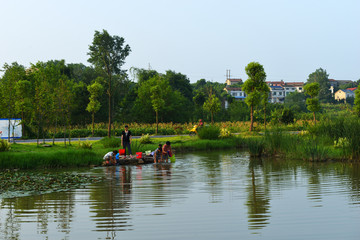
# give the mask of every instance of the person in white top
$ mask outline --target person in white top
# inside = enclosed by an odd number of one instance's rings
[[[106,154],[105,154],[103,158],[106,164],[109,165],[114,165],[116,164],[116,160],[115,157],[118,152],[117,150],[112,150],[114,151],[109,152]]]

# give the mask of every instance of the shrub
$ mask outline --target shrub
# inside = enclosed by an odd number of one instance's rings
[[[4,140],[0,140],[0,152],[3,152],[8,151],[12,148],[10,147],[11,145],[8,141]]]
[[[222,128],[220,131],[220,138],[227,138],[232,137],[232,133],[226,128]]]
[[[100,143],[102,143],[105,148],[119,148],[121,145],[121,139],[119,138],[112,138],[114,137],[110,138],[106,137],[102,139],[101,138]]]
[[[284,108],[286,109],[283,109],[280,121],[286,125],[291,124],[289,123],[294,123],[294,114],[292,110],[290,109]]]
[[[337,148],[342,148],[349,147],[349,142],[345,136],[345,138],[341,138],[341,136],[339,139],[334,141],[334,147]]]
[[[92,143],[88,141],[80,141],[79,144],[79,148],[83,149],[87,149],[91,150],[92,148]]]
[[[213,140],[218,139],[220,134],[220,128],[216,126],[204,126],[206,127],[202,127],[199,131],[198,129],[198,135],[200,139],[204,139]]]
[[[143,134],[139,140],[140,143],[143,144],[148,144],[152,143],[152,141],[149,134],[145,134],[144,136]]]
[[[142,143],[138,141],[133,141],[131,144],[131,148],[133,153],[140,152],[145,152],[144,147]]]

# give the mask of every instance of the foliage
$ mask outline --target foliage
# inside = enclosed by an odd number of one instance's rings
[[[266,74],[262,65],[256,62],[251,62],[245,67],[245,71],[248,76],[248,78],[245,82],[243,86],[243,90],[246,92],[247,96],[245,100],[245,101],[250,108],[250,122],[251,120],[250,129],[248,130],[252,131],[253,130],[253,126],[254,118],[253,120],[254,107],[258,105],[260,103],[263,93],[268,90],[268,88],[265,82],[266,76]]]
[[[92,148],[92,143],[88,141],[79,141],[79,148],[84,149],[86,149],[91,150]]]
[[[349,147],[349,142],[346,137],[344,138],[340,137],[340,138],[337,139],[339,140],[335,140],[334,143],[334,147],[337,148],[345,148]]]
[[[232,133],[226,128],[222,128],[220,129],[220,133],[219,137],[222,138],[227,138],[232,137]]]
[[[58,149],[47,152],[36,151],[26,152],[7,152],[0,154],[0,169],[16,169],[14,168],[23,169],[50,168],[73,167],[81,167],[88,166],[92,164],[96,165],[101,163],[101,159],[95,152],[87,150],[81,149],[71,149],[57,150]]]
[[[317,140],[319,139],[313,138],[307,141],[302,143],[301,147],[302,149],[303,157],[305,160],[316,161],[322,161],[327,160],[327,159],[329,156],[329,148],[327,147],[322,143]]]
[[[285,97],[284,105],[285,107],[290,109],[294,111],[292,112],[304,112],[307,110],[305,102],[306,100],[305,94],[296,91],[291,93]]]
[[[151,138],[149,134],[143,134],[139,140],[140,143],[143,144],[148,144],[152,143],[152,142]]]
[[[228,109],[230,117],[229,121],[245,121],[249,120],[250,112],[250,110],[246,103],[242,101],[233,101],[235,102],[231,103]]]
[[[358,116],[360,116],[360,89],[358,88],[355,92],[354,108],[354,109]]]
[[[11,144],[7,141],[3,139],[0,139],[0,152],[2,152],[9,151],[11,148]]]
[[[100,109],[101,105],[101,104],[98,100],[99,96],[102,94],[103,90],[103,88],[101,84],[97,82],[92,83],[94,84],[88,86],[87,89],[89,91],[90,95],[89,100],[90,100],[87,106],[86,110],[92,114],[92,137],[94,134],[94,123],[95,119],[94,118],[95,113]]]
[[[104,29],[103,32],[95,31],[93,40],[92,45],[89,46],[89,51],[88,55],[90,56],[88,60],[91,63],[98,69],[102,70],[105,75],[107,76],[108,86],[107,92],[108,96],[108,114],[109,118],[108,133],[108,137],[112,136],[111,135],[112,111],[111,103],[112,97],[112,81],[113,75],[118,74],[124,74],[120,67],[125,63],[125,59],[129,54],[131,50],[129,45],[124,45],[125,41],[123,37],[116,36],[112,36]]]
[[[122,139],[118,138],[110,137],[112,138],[106,137],[102,139],[101,138],[100,143],[106,148],[116,148],[114,149],[121,147],[121,140]]]
[[[246,142],[246,146],[247,146],[249,150],[250,156],[254,157],[258,157],[262,156],[265,148],[265,142],[263,138],[249,138],[244,142]]]
[[[290,109],[284,108],[282,111],[282,115],[280,121],[285,124],[287,125],[293,123],[294,123],[294,114],[292,110]]]
[[[220,111],[221,105],[219,98],[216,97],[215,94],[212,94],[212,90],[209,95],[209,96],[204,103],[203,107],[205,111],[209,112],[211,115],[211,120],[212,124],[214,122],[214,118],[213,115],[218,112]]]
[[[321,107],[319,101],[320,100],[316,97],[319,95],[320,88],[320,84],[317,82],[311,82],[313,83],[306,84],[304,88],[306,94],[310,96],[311,98],[306,99],[306,101],[307,107],[309,111],[313,112],[314,123],[316,123],[315,112],[316,112],[320,111]]]
[[[212,126],[207,126],[203,127],[199,130],[198,131],[198,136],[200,139],[204,139],[213,140],[218,139],[220,134],[220,128],[214,125],[210,125]]]
[[[314,97],[318,97],[321,102],[326,102],[330,101],[331,97],[331,93],[329,89],[330,89],[330,84],[326,70],[319,68],[314,72],[308,75],[307,83],[305,86],[311,83],[315,83],[315,82],[319,84],[319,89],[316,95],[311,95],[314,99]]]

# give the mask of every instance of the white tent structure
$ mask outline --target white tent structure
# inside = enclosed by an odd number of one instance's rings
[[[0,118],[0,138],[3,139],[8,139],[9,127],[9,123],[10,125],[10,138],[21,138],[22,136],[22,132],[21,119],[19,118],[13,118],[9,120],[10,119],[6,119],[2,118],[1,120]]]

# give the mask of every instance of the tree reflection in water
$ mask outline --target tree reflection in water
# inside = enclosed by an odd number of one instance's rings
[[[269,210],[270,206],[269,202],[270,202],[268,185],[264,184],[266,177],[266,172],[262,171],[263,165],[261,159],[253,158],[255,159],[250,159],[249,164],[249,171],[250,177],[248,178],[251,182],[248,185],[247,189],[248,195],[248,199],[246,205],[248,208],[248,217],[249,229],[252,230],[262,229],[264,227],[269,224],[270,214]]]
[[[336,213],[329,203],[335,203],[343,209],[348,210],[346,205],[350,205],[351,211],[345,212],[343,218],[353,216],[351,223],[356,223],[359,217],[351,215],[358,207],[360,200],[360,163],[312,163],[287,159],[249,159],[246,154],[239,156],[226,153],[202,152],[178,157],[176,164],[160,164],[137,166],[122,166],[92,169],[92,173],[106,177],[106,181],[90,185],[86,188],[40,195],[7,199],[0,199],[0,239],[28,239],[26,234],[32,234],[33,239],[77,239],[86,232],[89,238],[110,239],[119,239],[132,234],[144,233],[151,229],[156,233],[164,228],[154,223],[158,221],[191,223],[189,233],[183,232],[187,237],[191,236],[191,226],[194,233],[208,224],[223,222],[219,230],[223,227],[229,231],[220,233],[246,234],[246,229],[251,234],[260,234],[278,230],[279,221],[288,221],[290,227],[296,230],[296,226],[291,225],[292,217],[300,217],[306,223],[326,228],[320,223],[313,220],[320,215],[312,215],[315,209],[324,216]],[[343,229],[350,224],[345,221],[339,228]],[[166,225],[170,228],[169,235],[177,226]],[[292,212],[293,206],[301,208]],[[222,236],[214,234],[214,239]],[[325,199],[328,204],[322,204]],[[191,215],[197,213],[200,217]],[[145,240],[147,235],[142,235]]]
[[[95,215],[90,217],[96,222],[96,231],[106,231],[108,236],[114,240],[118,231],[132,230],[131,218],[129,212],[132,199],[131,195],[132,187],[132,171],[130,166],[113,166],[104,168],[106,178],[105,183],[103,188],[94,188],[90,195],[93,204],[91,207],[92,211]]]

